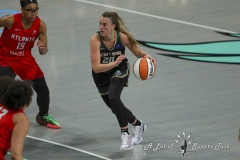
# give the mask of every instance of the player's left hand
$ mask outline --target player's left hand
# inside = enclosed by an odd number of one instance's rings
[[[38,40],[36,45],[39,47],[39,51],[41,55],[47,54],[46,53],[46,47],[42,41]]]

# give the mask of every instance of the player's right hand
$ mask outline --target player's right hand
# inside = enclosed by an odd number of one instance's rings
[[[126,58],[124,54],[122,54],[115,60],[115,64],[117,64],[114,66],[117,66]]]

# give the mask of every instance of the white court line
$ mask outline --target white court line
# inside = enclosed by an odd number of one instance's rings
[[[188,22],[174,19],[158,16],[154,15],[141,12],[130,10],[126,9],[104,4],[93,2],[85,0],[75,0],[75,1],[91,4],[104,7],[110,8],[123,11],[127,12],[141,15],[150,17],[164,20],[180,23],[189,25],[203,28],[212,30],[217,31],[232,33],[236,33],[236,32],[225,30],[217,28],[215,28],[211,27],[198,24]]]
[[[96,157],[104,160],[113,160],[93,153],[83,150],[69,146],[55,142],[39,138],[27,135],[26,137],[32,139],[33,139],[44,142],[52,144],[66,148],[80,152]]]

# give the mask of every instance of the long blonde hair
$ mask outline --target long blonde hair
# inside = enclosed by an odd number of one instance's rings
[[[130,45],[132,46],[140,44],[134,39],[134,38],[132,34],[130,34],[128,29],[125,25],[125,23],[121,17],[115,12],[109,11],[107,11],[103,13],[102,16],[102,17],[106,17],[111,19],[112,23],[116,25],[115,30],[117,30],[121,32],[122,33],[126,34],[129,40]]]

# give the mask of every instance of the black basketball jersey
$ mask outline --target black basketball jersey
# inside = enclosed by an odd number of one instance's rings
[[[108,71],[99,73],[95,73],[92,69],[92,75],[95,83],[98,88],[100,93],[102,93],[106,91],[107,89],[104,87],[107,86],[110,84],[110,79],[116,74],[117,74],[121,73],[123,78],[129,75],[129,66],[127,58],[126,58],[116,67],[115,67]],[[113,48],[112,49],[108,49],[105,44],[101,36],[99,31],[97,32],[100,38],[101,44],[99,49],[100,51],[100,63],[103,64],[107,64],[115,61],[119,55],[120,56],[121,54],[125,54],[125,45],[124,47],[121,41],[120,34],[120,32],[116,30],[115,31],[117,36],[115,44]]]
[[[116,30],[115,30],[117,38],[116,37],[116,41],[114,47],[111,49],[107,48],[103,40],[101,34],[100,36],[100,31],[97,32],[100,38],[101,44],[99,50],[100,48],[100,63],[103,64],[107,64],[113,62],[117,59],[117,57],[121,55],[121,54],[125,54],[125,46],[123,46],[121,40],[120,36],[120,32]],[[126,60],[128,59],[124,60],[122,61],[124,62],[128,61]],[[119,64],[121,67],[122,62],[121,64]]]

